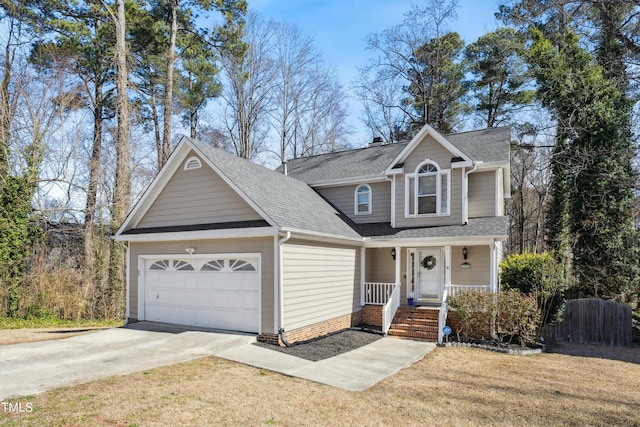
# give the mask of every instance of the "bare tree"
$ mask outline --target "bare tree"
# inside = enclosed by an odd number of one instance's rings
[[[406,110],[402,88],[404,81],[400,76],[387,76],[384,70],[361,66],[357,80],[353,84],[356,95],[363,107],[363,121],[371,133],[371,137],[382,137],[385,143],[391,143],[405,139],[409,136],[405,130],[408,126],[410,116]]]
[[[360,76],[355,84],[357,95],[367,107],[365,122],[376,136],[380,135],[388,141],[402,139],[408,136],[398,130],[408,130],[410,134],[416,132],[420,124],[435,114],[428,111],[432,101],[436,105],[439,101],[437,93],[432,94],[432,83],[427,75],[429,67],[439,70],[432,58],[426,59],[434,52],[436,56],[436,62],[446,58],[441,53],[443,46],[455,47],[452,52],[460,48],[445,40],[447,21],[456,17],[457,0],[440,1],[436,0],[426,0],[420,5],[414,5],[405,15],[405,19],[401,24],[368,36],[368,49],[378,54],[369,63],[359,69]]]
[[[221,96],[225,109],[224,120],[237,156],[244,158],[251,159],[260,151],[268,133],[268,114],[271,108],[270,104],[275,75],[273,56],[271,50],[276,25],[272,22],[266,22],[254,14],[248,14],[243,40],[246,44],[246,49],[235,49],[220,51],[220,60],[224,79],[223,83],[224,89]]]
[[[544,131],[529,123],[514,126],[514,139],[512,143],[511,188],[511,198],[508,202],[506,210],[511,220],[509,235],[509,252],[514,253],[533,252],[538,253],[547,249],[544,239],[545,234],[544,223],[548,200],[548,193],[550,177],[549,170],[550,153],[549,144],[552,144],[553,136],[544,135]]]
[[[334,71],[326,66],[311,37],[304,36],[296,26],[288,23],[276,23],[273,40],[273,49],[275,72],[275,83],[273,87],[272,109],[269,111],[271,124],[274,130],[278,134],[280,158],[308,156],[324,152],[334,151],[344,145],[344,139],[348,132],[346,122],[345,95]]]

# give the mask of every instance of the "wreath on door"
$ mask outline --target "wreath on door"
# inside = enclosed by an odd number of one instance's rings
[[[433,256],[429,255],[424,258],[421,262],[422,267],[426,269],[431,270],[436,266],[436,258]]]

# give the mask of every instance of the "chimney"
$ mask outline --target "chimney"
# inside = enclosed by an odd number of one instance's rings
[[[370,147],[379,146],[383,144],[383,140],[382,137],[378,136],[373,138],[372,142],[368,143]]]
[[[288,174],[288,163],[286,159],[285,158],[282,162],[282,170],[284,175],[287,176]]]

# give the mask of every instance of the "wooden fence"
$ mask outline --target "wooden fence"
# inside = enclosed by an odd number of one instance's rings
[[[567,300],[562,322],[547,326],[544,330],[544,336],[548,339],[574,343],[619,346],[629,347],[632,343],[632,311],[630,306],[605,300],[593,299]]]

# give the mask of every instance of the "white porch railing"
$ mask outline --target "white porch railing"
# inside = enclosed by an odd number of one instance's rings
[[[389,301],[396,285],[395,283],[384,283],[370,282],[366,282],[362,284],[363,288],[363,304],[378,305],[385,305]]]
[[[443,340],[443,336],[444,334],[443,329],[446,324],[448,309],[447,301],[452,285],[446,284],[443,291],[442,298],[441,306],[439,311],[438,330],[438,344],[442,344]]]
[[[464,291],[471,291],[490,292],[490,285],[466,285],[450,284],[450,290],[448,294],[449,297],[454,296]],[[443,296],[443,302],[444,300],[444,294]]]
[[[383,307],[382,316],[382,331],[385,335],[389,329],[397,310],[400,305],[400,284],[394,284],[393,290],[387,302]]]
[[[382,305],[382,332],[386,334],[400,304],[400,284],[392,283],[366,282],[362,284],[362,303],[372,305]]]
[[[444,286],[441,305],[439,312],[438,333],[438,343],[442,344],[444,334],[443,329],[446,324],[448,309],[447,301],[449,297],[459,294],[464,291],[469,291],[490,292],[490,285],[466,285],[448,284]]]

